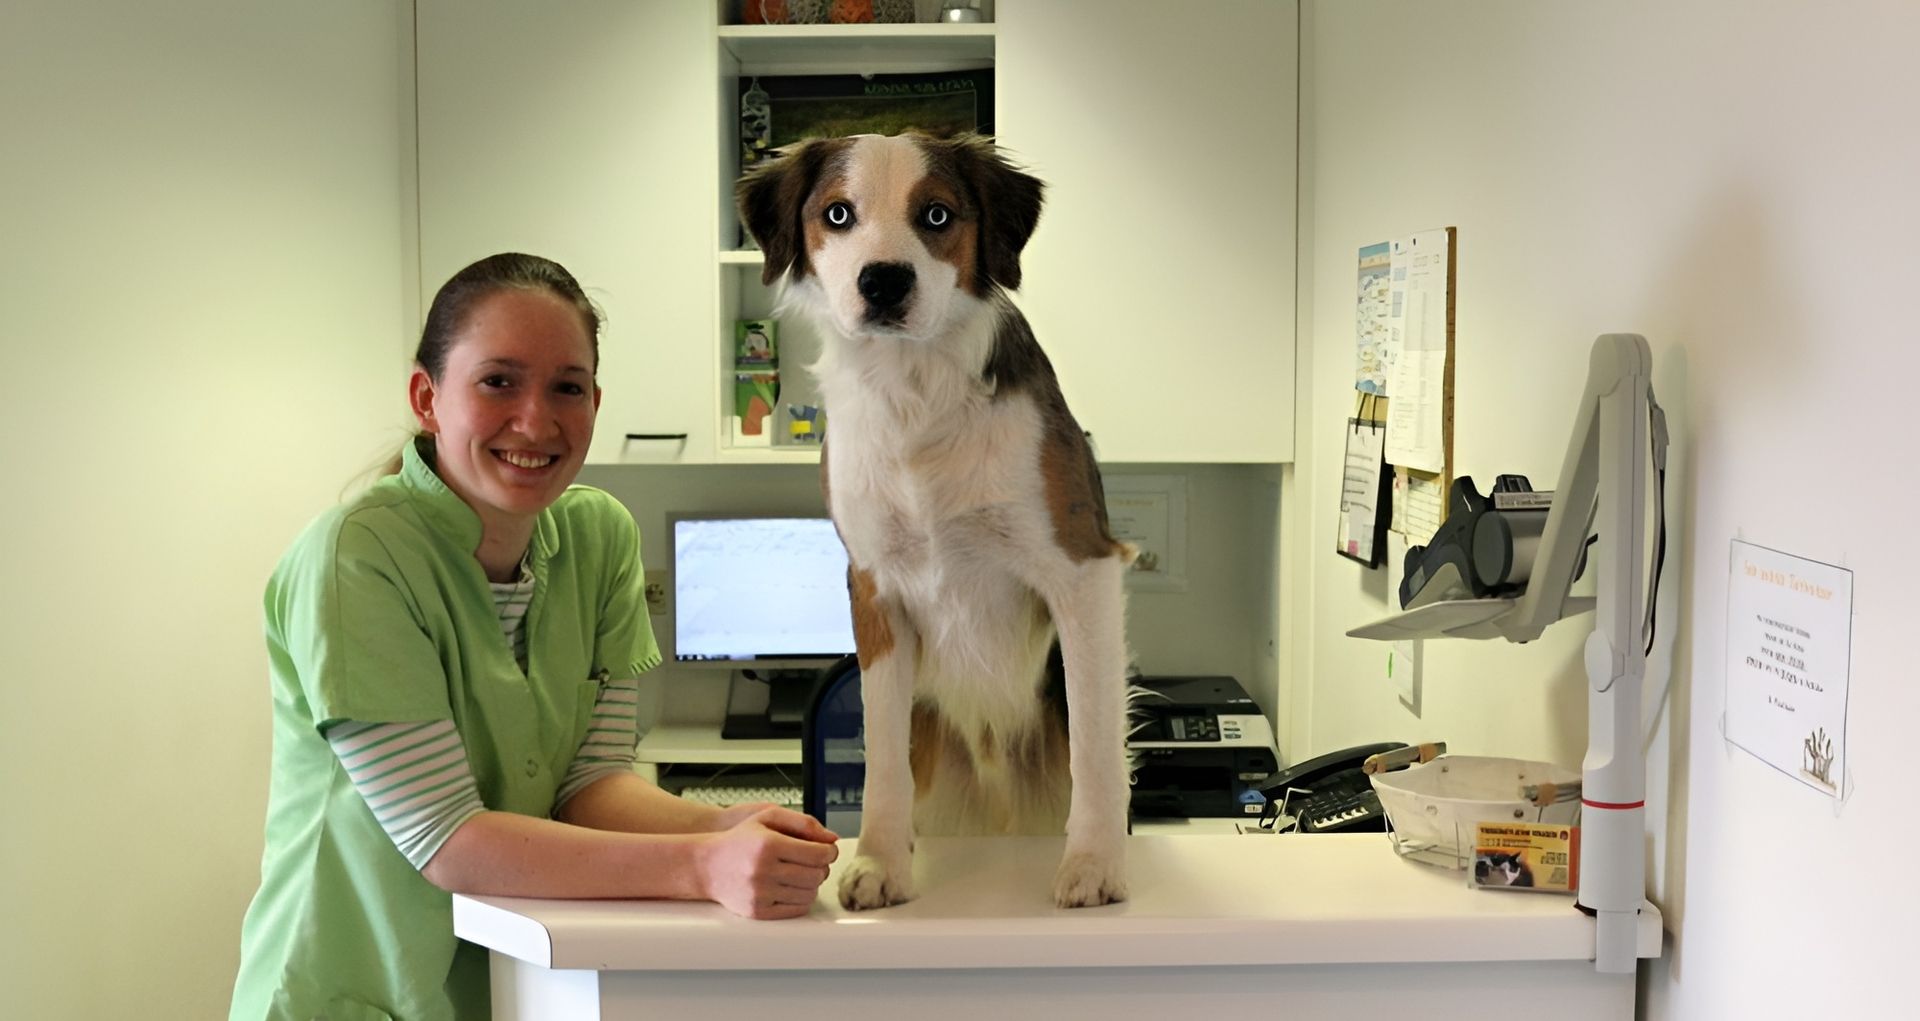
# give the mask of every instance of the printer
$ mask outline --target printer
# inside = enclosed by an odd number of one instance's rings
[[[1266,802],[1260,785],[1278,769],[1278,753],[1271,727],[1257,705],[1234,678],[1222,676],[1134,677],[1128,750],[1136,768],[1130,807],[1135,818],[1260,817]]]

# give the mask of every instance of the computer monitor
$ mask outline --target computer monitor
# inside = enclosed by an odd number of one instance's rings
[[[699,513],[669,513],[673,595],[672,653],[676,664],[722,666],[737,669],[816,669],[854,651],[845,551],[830,519],[824,517]]]

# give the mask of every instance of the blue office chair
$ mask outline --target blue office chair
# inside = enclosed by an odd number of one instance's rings
[[[802,809],[841,837],[858,837],[864,785],[863,708],[857,657],[848,654],[821,671],[802,719]]]

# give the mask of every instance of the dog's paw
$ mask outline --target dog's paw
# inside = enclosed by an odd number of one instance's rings
[[[1123,858],[1071,851],[1062,861],[1056,874],[1053,890],[1056,904],[1064,908],[1097,906],[1125,900],[1127,896]]]
[[[866,855],[857,855],[843,871],[838,888],[838,898],[844,908],[857,911],[885,907],[906,902],[913,897],[910,856],[891,863]]]

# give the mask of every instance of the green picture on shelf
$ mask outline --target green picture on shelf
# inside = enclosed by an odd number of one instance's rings
[[[993,70],[980,70],[908,74],[756,76],[741,79],[739,92],[742,132],[742,170],[750,168],[774,150],[807,138],[868,134],[893,135],[911,128],[942,135],[968,131],[992,133]]]

